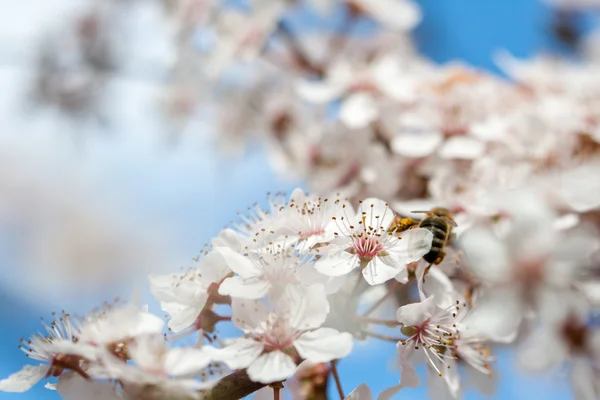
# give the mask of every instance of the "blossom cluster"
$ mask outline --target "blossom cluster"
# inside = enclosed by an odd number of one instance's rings
[[[458,399],[470,384],[487,393],[495,388],[493,347],[514,344],[520,367],[544,371],[566,363],[578,400],[600,397],[600,330],[593,319],[600,304],[600,180],[600,76],[597,71],[599,42],[593,33],[585,42],[585,53],[579,63],[545,55],[524,62],[502,52],[496,56],[505,78],[458,63],[439,66],[417,53],[408,34],[422,18],[418,7],[408,0],[312,0],[307,2],[249,1],[242,7],[219,1],[165,1],[166,16],[177,49],[174,64],[175,78],[165,102],[166,113],[179,125],[196,117],[208,118],[216,137],[227,147],[239,147],[254,137],[263,141],[277,170],[304,179],[312,194],[301,190],[269,196],[267,208],[255,207],[215,237],[190,270],[149,277],[150,289],[169,318],[166,335],[163,320],[137,304],[107,306],[79,319],[64,313],[21,346],[29,358],[42,361],[0,381],[0,391],[24,392],[44,378],[59,378],[46,386],[68,399],[160,399],[230,399],[264,390],[277,399],[283,386],[297,399],[312,397],[333,376],[341,399],[366,400],[374,396],[364,383],[345,396],[335,365],[350,354],[357,342],[378,340],[395,343],[398,379],[377,397],[384,400],[422,384],[416,367],[424,363],[432,399]],[[307,7],[322,17],[340,12],[343,25],[332,32],[299,32],[292,17]],[[78,59],[92,66],[93,54],[81,49],[104,50],[101,24],[83,25]],[[42,91],[56,94],[63,108],[90,106],[82,100],[71,101],[70,89],[90,95],[86,82]]]
[[[169,317],[169,334],[163,335],[164,320],[135,305],[109,306],[78,319],[66,313],[45,326],[46,335],[36,335],[21,344],[27,356],[44,364],[30,366],[0,382],[0,390],[18,392],[26,391],[42,378],[58,377],[57,384],[46,384],[68,399],[80,398],[83,393],[98,393],[98,399],[115,398],[223,398],[211,393],[219,388],[219,379],[229,371],[245,371],[250,381],[271,387],[324,363],[334,363],[350,354],[355,340],[379,339],[396,343],[400,379],[378,398],[389,398],[402,389],[420,386],[420,379],[414,366],[425,361],[429,375],[428,382],[437,395],[458,399],[466,382],[480,382],[482,387],[491,386],[491,344],[521,341],[522,364],[532,368],[544,368],[571,358],[576,389],[597,393],[593,385],[597,377],[598,331],[586,321],[598,299],[598,283],[590,266],[600,246],[600,235],[569,217],[559,216],[534,191],[520,190],[490,199],[490,206],[502,211],[500,217],[458,232],[457,247],[446,242],[439,261],[425,261],[435,251],[443,225],[429,226],[424,222],[402,230],[397,215],[384,200],[370,198],[360,201],[356,210],[346,197],[323,198],[296,190],[287,198],[281,195],[271,197],[267,211],[257,206],[240,224],[222,231],[192,269],[178,273],[150,276],[151,291]],[[413,286],[417,292],[395,308],[395,319],[379,315],[388,301],[397,304],[394,296]],[[216,325],[230,322],[243,333],[234,339],[222,338]],[[198,338],[192,346],[166,346],[192,335]],[[395,330],[393,337],[373,329],[379,325]],[[462,365],[471,377],[461,377]]]

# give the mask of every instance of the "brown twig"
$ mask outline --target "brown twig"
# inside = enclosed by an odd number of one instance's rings
[[[363,316],[355,316],[356,319],[361,322],[370,324],[374,324],[390,326],[396,326],[400,325],[400,322],[393,320],[376,318],[372,318]]]
[[[331,371],[335,381],[337,390],[340,397],[340,400],[342,400],[345,398],[341,383],[341,382],[337,369],[336,364],[336,360],[332,360],[334,361],[331,361]]]
[[[204,393],[203,400],[236,400],[241,399],[253,393],[266,386],[266,384],[252,381],[245,370],[238,370],[220,380],[215,386]]]
[[[277,26],[277,30],[285,41],[289,48],[292,52],[299,66],[307,72],[315,75],[319,77],[324,77],[324,71],[323,67],[315,64],[306,54],[296,36],[287,24],[282,19]]]
[[[385,335],[365,330],[361,331],[366,335],[371,337],[376,338],[387,341],[398,342],[404,341],[405,339]]]

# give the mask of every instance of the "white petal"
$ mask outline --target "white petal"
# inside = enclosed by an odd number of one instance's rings
[[[415,228],[402,233],[400,239],[393,237],[391,237],[388,243],[390,243],[390,247],[386,249],[392,258],[394,258],[396,263],[401,263],[406,264],[420,260],[425,255],[430,251],[433,239],[433,235],[429,230],[422,228]]]
[[[561,340],[553,332],[549,332],[540,327],[536,332],[530,334],[526,341],[520,346],[516,352],[518,364],[522,367],[531,371],[541,371],[549,369],[564,361],[568,356],[567,350]]]
[[[234,325],[243,330],[252,330],[258,327],[259,324],[267,320],[269,314],[266,305],[261,302],[245,299],[240,299],[234,298],[232,301],[232,321]]]
[[[24,392],[28,390],[43,378],[48,371],[48,366],[40,365],[42,366],[37,366],[25,365],[22,370],[9,376],[9,377],[0,381],[0,391],[9,392]]]
[[[364,93],[356,93],[344,100],[340,108],[339,115],[339,119],[343,124],[352,129],[359,129],[367,127],[369,124],[377,119],[379,112],[377,105],[371,95]]]
[[[262,355],[250,365],[247,371],[250,379],[256,382],[267,383],[281,381],[288,378],[293,375],[296,369],[296,366],[291,357],[280,351],[274,351]]]
[[[293,298],[289,298],[285,301],[289,301],[291,318],[289,322],[291,327],[301,330],[316,328],[320,327],[325,321],[329,312],[330,308],[324,288],[321,284],[313,284],[303,290],[302,296],[297,296]]]
[[[244,278],[248,278],[257,276],[262,275],[262,271],[246,256],[244,256],[227,247],[216,247],[215,250],[216,251],[223,256],[227,265],[230,269]]]
[[[214,360],[224,362],[228,367],[233,369],[246,368],[260,356],[264,348],[264,346],[260,343],[250,339],[238,338],[231,344],[212,355]]]
[[[344,250],[338,250],[328,254],[322,258],[316,261],[314,266],[317,271],[325,275],[334,277],[346,275],[357,267],[358,260],[356,256],[351,254]]]
[[[202,281],[208,284],[214,282],[220,282],[224,277],[228,275],[231,271],[227,265],[223,257],[220,253],[213,251],[204,256],[201,262],[201,264],[198,268],[198,272],[201,276]]]
[[[590,363],[585,360],[578,359],[574,362],[572,367],[571,374],[572,386],[577,400],[597,400],[600,391],[598,387],[598,382]]]
[[[460,385],[460,378],[458,373],[458,369],[455,360],[450,359],[446,361],[446,367],[443,373],[443,378],[449,390],[452,397],[456,399],[459,397]],[[437,374],[437,372],[434,373]]]
[[[399,322],[406,326],[415,326],[421,324],[432,316],[433,312],[436,308],[434,297],[432,296],[418,303],[407,304],[399,308],[396,313],[396,317]]]
[[[412,355],[414,351],[414,347],[407,344],[403,346],[401,342],[397,342],[397,349],[399,357],[400,362],[401,374],[400,384],[405,387],[414,388],[418,387],[420,384],[420,378],[415,369],[411,361]]]
[[[408,132],[399,134],[394,137],[391,142],[392,151],[396,154],[407,157],[418,158],[425,157],[433,153],[442,141],[444,137],[437,131],[431,131],[427,132]]]
[[[294,341],[294,346],[302,358],[307,359],[313,362],[325,362],[342,358],[349,354],[352,348],[353,342],[352,335],[346,332],[341,333],[334,329],[330,328],[321,328],[314,331],[305,333]]]
[[[242,249],[239,237],[237,233],[233,229],[227,228],[221,231],[217,237],[211,240],[211,244],[213,248],[220,247],[226,247],[230,248],[235,251],[241,251]]]
[[[165,322],[162,318],[147,312],[139,312],[137,316],[136,326],[132,330],[131,335],[134,336],[149,334],[153,334],[162,333],[164,328]]]
[[[68,400],[80,400],[84,399],[89,400],[118,400],[122,398],[116,393],[112,384],[107,382],[99,382],[86,380],[79,375],[74,373],[68,373],[62,375],[57,382],[56,389],[63,399]]]
[[[344,400],[372,400],[372,394],[370,389],[366,384],[362,383],[347,396],[346,396]]]
[[[481,156],[485,149],[483,142],[467,136],[456,136],[446,140],[440,149],[439,152],[440,157],[447,159],[463,159],[470,160],[475,159]]]
[[[410,1],[384,0],[355,0],[361,8],[365,9],[375,19],[388,29],[403,31],[408,31],[415,27],[420,21],[422,17],[421,12],[417,5]]]
[[[181,311],[171,313],[172,317],[168,322],[168,326],[172,331],[176,333],[181,331],[186,328],[194,324],[202,310],[202,308],[192,307],[188,307],[179,310]]]
[[[394,212],[390,208],[387,202],[376,198],[366,198],[362,203],[360,209],[361,212],[367,212],[367,223],[373,227],[380,226],[387,229],[390,225],[394,219]],[[360,220],[362,216],[357,216],[357,219]]]
[[[474,272],[488,284],[492,284],[505,281],[511,270],[511,261],[503,244],[491,231],[477,228],[473,228],[463,234],[460,240],[460,246],[465,253],[465,257],[468,261],[469,268]]]
[[[420,262],[416,270],[416,276],[419,293],[421,300],[425,299],[430,296],[434,296],[437,306],[443,309],[450,307],[457,299],[452,282],[439,268],[431,268],[425,280],[424,278],[424,273],[428,265],[426,262]]]
[[[483,293],[477,300],[477,306],[473,308],[463,321],[465,325],[482,336],[498,342],[507,343],[514,341],[517,335],[519,327],[525,311],[519,295],[513,288],[490,288]]]
[[[371,68],[371,76],[379,91],[385,95],[397,101],[406,102],[414,100],[418,89],[419,79],[414,76],[410,76],[404,72],[397,57],[389,55],[384,55],[376,60]]]
[[[211,349],[216,350],[209,346],[205,346],[201,349],[185,347],[179,347],[170,349],[167,353],[164,362],[164,368],[166,372],[173,376],[179,376],[194,375],[200,373],[205,367],[209,365],[212,360],[212,355],[217,354],[211,352]]]
[[[378,395],[377,400],[389,400],[391,399],[406,386],[402,385],[396,385],[388,388],[381,392],[379,396]]]
[[[264,297],[272,287],[270,283],[266,280],[258,278],[245,279],[240,276],[235,276],[225,279],[219,288],[219,294],[224,295],[228,295],[232,297],[250,299],[258,299]]]
[[[318,104],[326,104],[340,97],[346,89],[347,85],[342,82],[337,83],[335,82],[315,82],[302,79],[296,82],[295,89],[300,98],[311,103]]]
[[[386,282],[391,279],[395,278],[400,273],[402,269],[406,269],[403,261],[395,267],[390,266],[386,261],[392,261],[392,257],[376,257],[362,270],[362,274],[366,281],[371,285],[378,285]]]

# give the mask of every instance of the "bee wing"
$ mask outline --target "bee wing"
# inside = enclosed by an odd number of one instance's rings
[[[413,262],[417,261],[430,251],[433,239],[433,235],[429,230],[422,228],[414,228],[403,232],[395,246],[390,251],[393,255],[399,258],[399,260],[407,264]]]

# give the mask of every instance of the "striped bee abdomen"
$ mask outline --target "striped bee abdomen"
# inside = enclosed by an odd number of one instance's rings
[[[442,253],[444,247],[447,243],[451,228],[447,221],[443,218],[433,216],[431,217],[427,217],[420,222],[419,227],[426,229],[433,233],[433,238],[431,250],[423,257],[428,263],[434,263]]]

